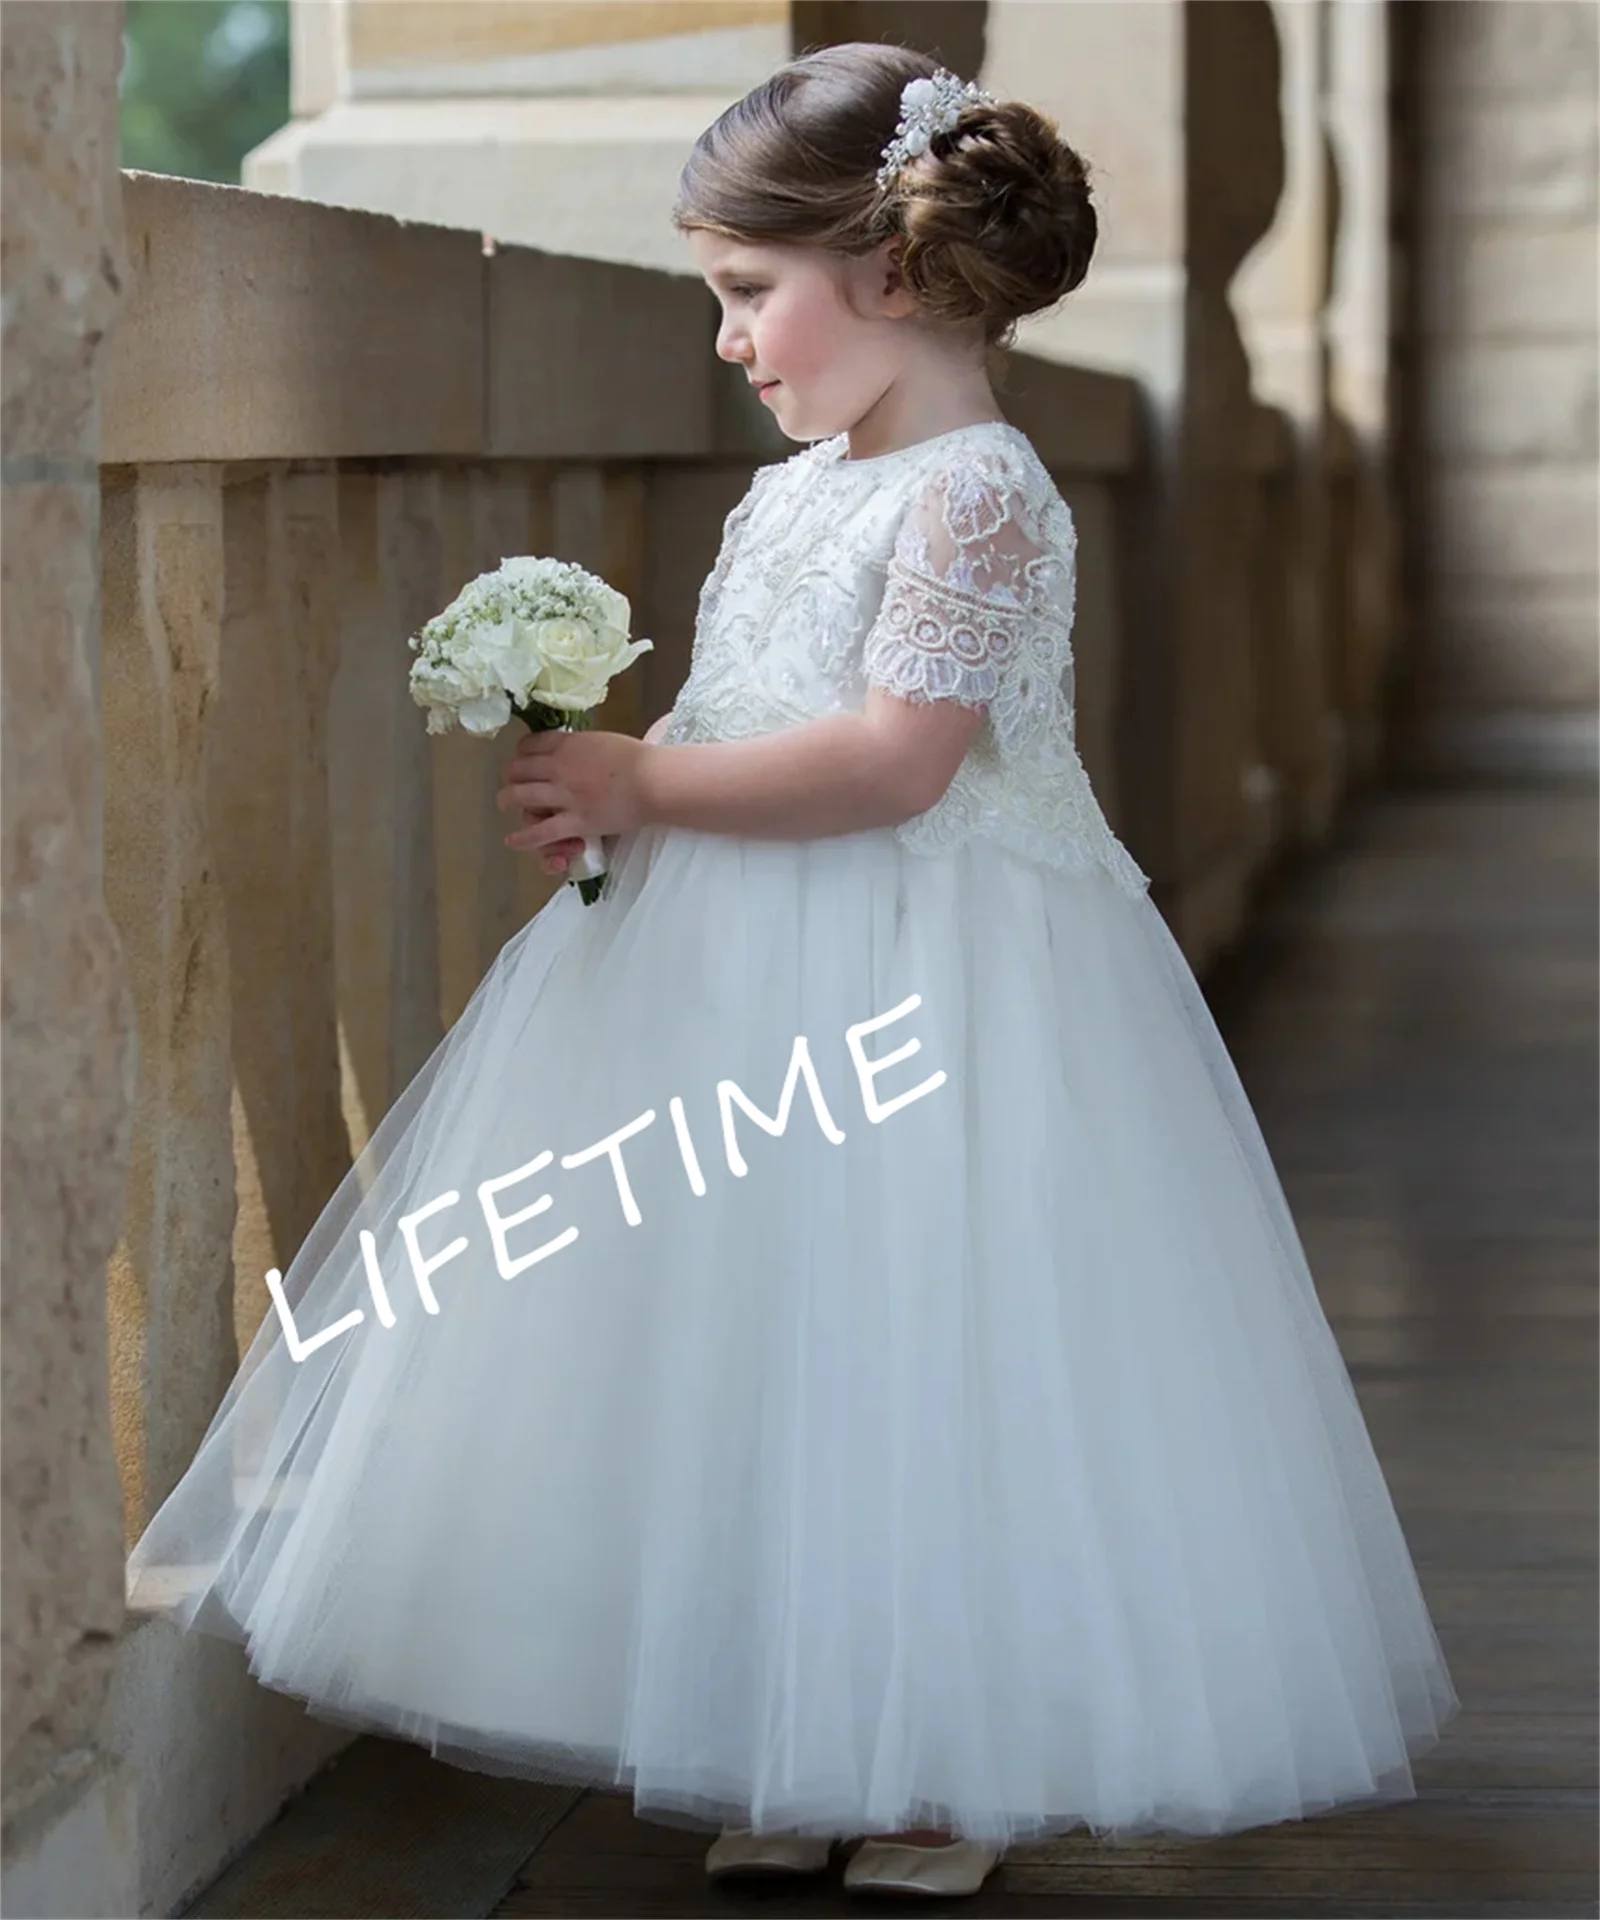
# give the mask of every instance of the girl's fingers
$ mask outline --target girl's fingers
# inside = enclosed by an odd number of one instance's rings
[[[544,855],[563,841],[571,839],[579,823],[569,814],[552,814],[536,820],[505,836],[504,844],[514,849],[536,851]]]
[[[529,812],[541,809],[551,813],[568,804],[568,796],[560,784],[544,779],[513,779],[507,781],[496,794],[496,807],[503,811],[518,810]]]
[[[524,810],[521,825],[513,832],[504,837],[504,844],[517,849],[536,852],[544,859],[558,852],[568,857],[582,847],[588,830],[582,817],[569,807],[563,810]]]
[[[546,844],[539,850],[546,858],[556,854],[568,859],[584,846],[584,838],[573,833]],[[532,826],[540,824],[540,816],[529,816],[525,824]]]

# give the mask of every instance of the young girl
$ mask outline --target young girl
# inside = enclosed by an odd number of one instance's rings
[[[718,354],[744,371],[800,451],[756,473],[702,593],[690,675],[662,731],[530,735],[507,774],[508,843],[557,864],[582,835],[614,836],[612,890],[592,907],[564,887],[509,944],[310,1234],[190,1468],[132,1555],[132,1599],[247,1644],[253,1673],[336,1721],[403,1734],[464,1765],[628,1787],[640,1813],[722,1831],[710,1870],[820,1870],[838,1838],[868,1836],[845,1871],[851,1888],[958,1894],[977,1888],[1010,1842],[1062,1832],[1212,1834],[1412,1794],[1411,1766],[1457,1703],[1392,1504],[1259,1131],[1192,976],[1091,794],[1072,740],[1073,523],[1037,454],[996,408],[985,353],[1082,280],[1096,235],[1082,164],[1037,111],[980,95],[906,49],[858,43],[798,58],[720,117],[692,152],[675,217],[722,309]]]

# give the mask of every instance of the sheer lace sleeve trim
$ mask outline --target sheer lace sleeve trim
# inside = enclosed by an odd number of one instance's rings
[[[900,697],[927,701],[947,699],[987,712],[1001,752],[1016,753],[1048,722],[1059,694],[1059,679],[1069,663],[1070,566],[1040,534],[1035,506],[1017,479],[981,465],[938,471],[906,511],[887,570],[884,597],[863,649],[864,679]]]

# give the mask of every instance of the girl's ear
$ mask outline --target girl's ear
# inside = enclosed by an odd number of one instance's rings
[[[904,236],[897,235],[882,244],[880,251],[880,275],[878,283],[879,295],[890,315],[900,315],[914,309],[914,297],[907,288],[900,270],[900,263],[904,248]]]

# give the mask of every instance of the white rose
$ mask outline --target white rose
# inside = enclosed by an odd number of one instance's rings
[[[621,616],[617,625],[609,621],[596,627],[578,620],[556,620],[537,623],[530,628],[530,638],[542,664],[528,696],[563,712],[592,709],[605,698],[610,680],[653,645],[648,641],[630,643],[627,636],[628,604],[622,595],[611,594],[607,612]]]

